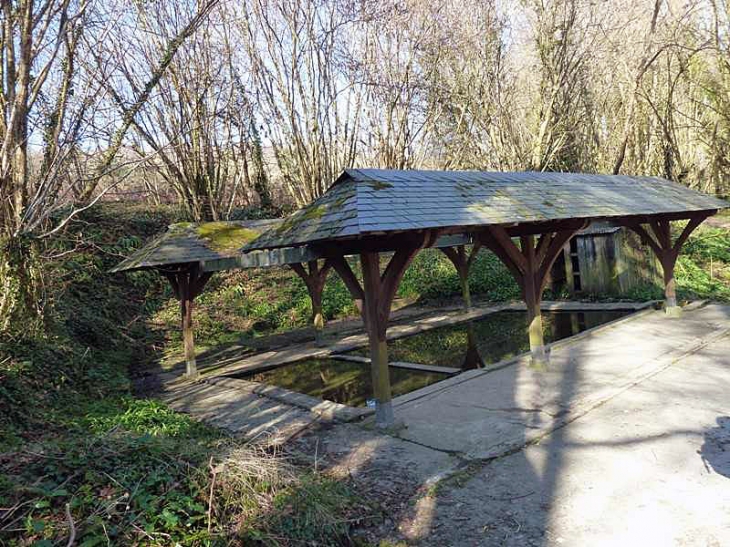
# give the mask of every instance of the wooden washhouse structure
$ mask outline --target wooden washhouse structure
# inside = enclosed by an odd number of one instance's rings
[[[557,260],[552,272],[554,290],[566,289],[571,294],[585,294],[621,297],[629,295],[633,289],[663,285],[661,264],[650,247],[643,243],[640,237],[629,228],[606,221],[594,221],[591,225],[577,233],[564,247],[562,257]]]

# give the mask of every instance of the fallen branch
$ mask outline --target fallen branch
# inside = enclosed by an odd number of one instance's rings
[[[209,466],[212,474],[211,485],[210,485],[208,509],[207,513],[208,527],[208,534],[210,534],[212,526],[212,520],[213,500],[214,490],[217,472],[217,468],[213,466],[213,458],[211,457],[209,462]]]
[[[70,504],[66,503],[65,507],[65,511],[70,530],[70,535],[69,539],[67,543],[67,547],[71,547],[74,545],[76,536],[76,530],[75,526],[70,510]]]

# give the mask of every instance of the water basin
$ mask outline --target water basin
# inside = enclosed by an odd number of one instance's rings
[[[368,399],[373,396],[370,365],[329,358],[321,359],[308,359],[283,365],[273,369],[251,375],[240,375],[236,377],[272,385],[354,407],[366,406]],[[390,367],[390,377],[393,396],[403,395],[447,378],[450,374],[427,372]]]
[[[490,314],[481,318],[451,326],[441,327],[388,342],[389,360],[440,366],[463,370],[484,367],[529,351],[529,340],[527,334],[527,314],[523,311],[503,311]],[[546,343],[557,341],[630,314],[631,310],[613,311],[579,311],[575,312],[555,311],[542,313],[544,337]],[[348,352],[349,355],[369,356],[367,347]]]
[[[501,311],[471,321],[434,329],[388,342],[390,362],[412,363],[450,368],[454,373],[415,370],[393,366],[389,368],[393,397],[403,395],[440,381],[462,371],[477,368],[484,368],[503,360],[529,351],[526,311]],[[256,373],[242,373],[234,377],[276,386],[354,407],[366,406],[373,393],[370,364],[339,359],[335,356],[328,358],[312,358],[282,365],[272,369]],[[612,311],[542,312],[545,343],[557,341],[629,314],[631,310]],[[368,348],[363,347],[344,355],[369,357]]]

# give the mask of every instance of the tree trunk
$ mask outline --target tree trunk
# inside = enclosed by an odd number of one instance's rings
[[[10,336],[32,337],[43,331],[42,279],[39,260],[38,243],[31,239],[15,236],[0,240],[0,332]]]

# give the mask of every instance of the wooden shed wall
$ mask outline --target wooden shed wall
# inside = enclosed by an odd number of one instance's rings
[[[643,245],[637,235],[625,228],[611,233],[579,235],[575,239],[572,251],[574,260],[571,260],[571,247],[566,244],[565,255],[568,288],[576,293],[574,265],[578,266],[580,282],[580,292],[624,296],[633,288],[654,284],[661,284],[661,266],[649,248]]]

